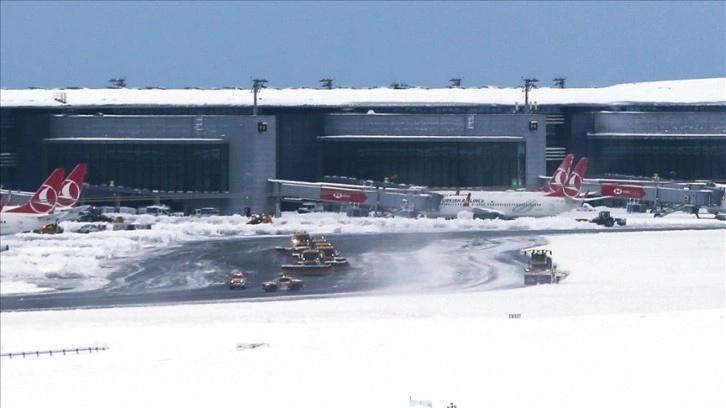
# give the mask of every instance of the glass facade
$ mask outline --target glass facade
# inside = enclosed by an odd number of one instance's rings
[[[656,173],[662,178],[681,180],[703,180],[707,179],[726,180],[726,138],[692,138],[688,139],[664,138],[653,139],[637,138],[594,138],[591,142],[592,159],[590,163],[594,166],[590,174],[604,175],[610,173],[647,177],[651,177]]]
[[[450,142],[338,141],[326,141],[321,144],[322,169],[323,175],[352,177],[377,181],[383,181],[387,178],[392,182],[437,187],[451,187],[512,186],[513,180],[524,179],[523,157],[524,143],[512,142]]]
[[[48,161],[50,168],[60,167],[71,168],[81,161],[89,164],[89,170],[86,182],[92,184],[121,186],[131,188],[173,191],[221,192],[229,190],[228,170],[229,166],[229,149],[227,144],[217,143],[181,143],[177,141],[136,143],[120,142],[88,142],[49,140],[46,144]]]

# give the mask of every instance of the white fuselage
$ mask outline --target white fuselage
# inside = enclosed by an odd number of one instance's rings
[[[463,193],[444,196],[440,204],[438,213],[432,214],[437,217],[456,218],[461,211],[470,212],[479,217],[498,217],[507,218],[530,217],[542,217],[553,216],[573,210],[581,205],[580,201],[561,197],[552,197],[540,192],[472,192],[466,205],[468,193]]]
[[[56,222],[59,218],[57,214],[36,214],[18,213],[0,212],[0,236],[8,235],[31,231],[39,229],[46,225]]]

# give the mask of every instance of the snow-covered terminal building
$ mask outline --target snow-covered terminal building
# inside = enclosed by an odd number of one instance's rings
[[[86,182],[98,186],[202,195],[221,198],[244,197],[245,204],[263,207],[269,179],[320,181],[325,175],[435,187],[535,188],[540,175],[551,173],[567,152],[591,158],[587,177],[601,177],[614,174],[648,177],[657,176],[678,180],[726,180],[726,77],[626,84],[600,88],[534,88],[525,93],[522,88],[479,87],[421,88],[396,87],[363,89],[263,88],[257,92],[241,88],[205,89],[116,88],[2,89],[0,96],[0,181],[4,188],[34,190],[54,167],[72,168],[78,161],[90,164]]]

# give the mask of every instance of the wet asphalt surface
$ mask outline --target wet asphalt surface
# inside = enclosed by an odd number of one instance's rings
[[[187,303],[253,301],[349,296],[376,293],[439,291],[483,291],[523,287],[523,270],[527,260],[521,253],[522,249],[544,244],[546,236],[573,232],[569,231],[510,231],[465,231],[434,233],[398,233],[382,234],[326,235],[340,253],[349,260],[350,267],[337,269],[327,276],[300,276],[305,286],[298,292],[279,291],[269,294],[262,289],[262,283],[279,276],[282,265],[292,263],[291,256],[275,248],[290,246],[290,236],[265,236],[191,242],[176,247],[150,252],[143,257],[119,266],[111,276],[110,284],[95,290],[77,290],[71,287],[53,292],[0,296],[0,311],[99,308]],[[226,281],[234,270],[243,271],[247,277],[247,288],[230,290]],[[590,232],[605,232],[599,228]]]

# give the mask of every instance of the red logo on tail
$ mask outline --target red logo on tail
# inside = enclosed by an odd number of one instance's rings
[[[73,207],[78,201],[81,194],[83,182],[87,171],[87,164],[83,163],[79,163],[63,182],[58,199],[58,206],[64,208]]]
[[[470,207],[471,196],[471,192],[470,191],[467,195],[463,204],[463,207]]]
[[[53,172],[35,193],[29,202],[21,206],[7,211],[13,213],[29,213],[42,214],[52,212],[57,203],[58,195],[65,173],[65,169],[61,168],[57,168]]]
[[[556,197],[566,197],[575,198],[579,196],[589,160],[588,158],[581,158],[577,164],[573,172],[569,174],[566,182],[563,186],[552,191],[546,194],[547,196]]]
[[[589,160],[588,158],[581,158],[574,170],[570,175],[568,179],[566,184],[563,189],[566,196],[573,198],[576,198],[580,193]]]
[[[573,162],[574,158],[574,154],[568,154],[561,163],[552,176],[549,181],[548,185],[538,188],[537,191],[541,191],[551,193],[560,189],[567,183],[570,172],[571,166]]]

